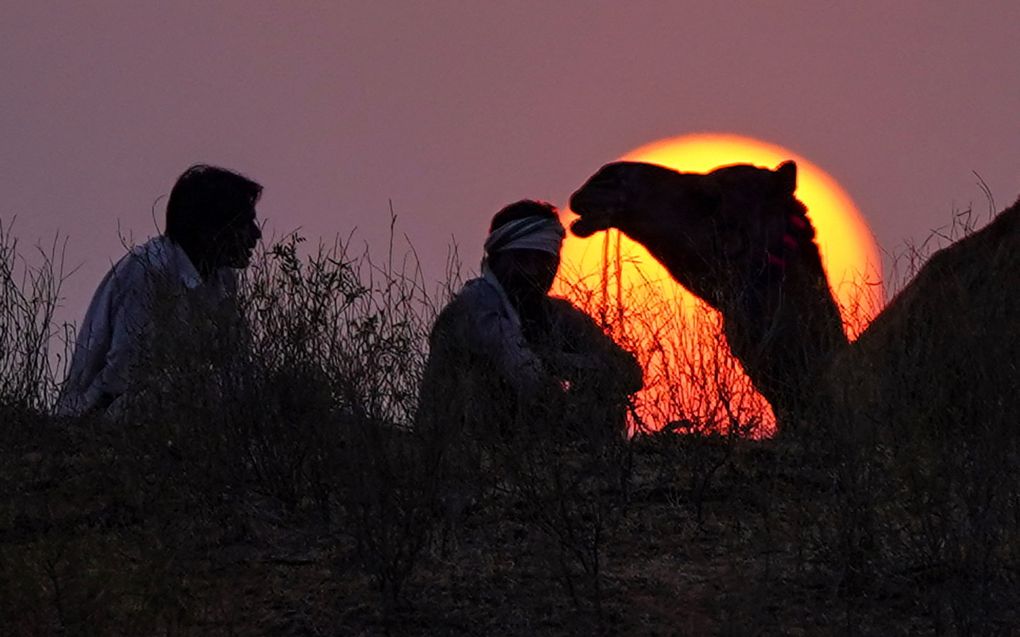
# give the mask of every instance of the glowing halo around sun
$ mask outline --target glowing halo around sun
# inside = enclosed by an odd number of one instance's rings
[[[656,430],[671,422],[682,427],[726,428],[728,423],[757,423],[750,435],[767,435],[774,430],[775,419],[766,401],[755,390],[729,351],[721,334],[720,316],[676,283],[648,252],[613,229],[582,240],[569,233],[562,250],[562,263],[553,293],[569,298],[604,324],[612,336],[636,353],[645,370],[646,388],[636,396],[637,424]],[[684,172],[707,172],[721,166],[744,163],[773,169],[786,160],[795,160],[798,168],[797,197],[806,205],[830,285],[842,312],[848,335],[854,339],[880,310],[884,294],[880,283],[881,257],[867,224],[847,193],[818,166],[783,147],[731,134],[698,134],[660,140],[630,151],[618,159],[653,163]],[[564,208],[563,221],[566,226],[577,216]]]

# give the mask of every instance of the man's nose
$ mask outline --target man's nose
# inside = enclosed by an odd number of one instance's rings
[[[256,223],[251,223],[251,231],[250,233],[253,239],[253,240],[257,241],[261,239],[263,235],[260,226]]]

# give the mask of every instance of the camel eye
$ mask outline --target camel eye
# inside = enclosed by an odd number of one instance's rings
[[[622,191],[626,186],[627,181],[622,175],[612,174],[607,174],[596,182],[596,186],[600,189],[614,193]]]

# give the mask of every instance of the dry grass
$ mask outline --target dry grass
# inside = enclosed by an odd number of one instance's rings
[[[430,323],[456,283],[456,266],[441,290],[428,290],[413,260],[393,246],[381,264],[343,242],[305,252],[294,236],[276,244],[247,272],[240,323],[222,315],[183,317],[190,329],[163,328],[185,337],[153,344],[133,401],[115,424],[102,420],[59,421],[46,415],[59,371],[50,366],[49,344],[60,340],[51,316],[61,275],[55,258],[23,278],[11,275],[21,262],[7,226],[1,240],[0,357],[0,622],[6,634],[670,634],[1015,634],[1020,628],[1020,468],[1015,415],[963,402],[964,413],[932,412],[894,427],[856,413],[833,413],[809,441],[756,440],[746,396],[720,393],[718,380],[733,370],[722,342],[714,356],[675,361],[650,380],[666,389],[682,377],[694,386],[661,410],[675,425],[667,432],[640,431],[629,441],[573,426],[574,437],[531,435],[563,423],[564,410],[551,408],[509,435],[474,436],[454,443],[420,435],[412,427]],[[646,362],[692,328],[662,309],[655,331],[661,342],[634,342],[600,307],[587,307]],[[441,460],[454,452],[477,455],[478,496],[450,515],[448,467]],[[1007,392],[1007,377],[960,377],[960,383],[997,383]],[[894,384],[884,389],[891,398],[911,389]]]
[[[63,251],[64,245],[58,238],[48,247],[37,247],[35,257],[30,261],[24,258],[13,232],[14,221],[5,224],[0,218],[0,394],[3,398],[0,408],[35,413],[42,411],[53,398],[57,378],[63,374],[59,356],[51,356],[52,347],[61,345],[54,315],[60,297],[61,287],[68,275],[64,270]],[[15,417],[13,410],[9,418]]]

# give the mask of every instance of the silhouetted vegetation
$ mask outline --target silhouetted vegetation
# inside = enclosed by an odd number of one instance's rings
[[[931,411],[891,422],[871,407],[821,417],[807,436],[763,439],[750,394],[722,391],[721,376],[738,373],[720,336],[715,354],[656,366],[663,431],[635,422],[631,439],[612,434],[582,402],[538,406],[512,428],[432,436],[413,427],[430,323],[460,279],[455,257],[442,287],[425,283],[411,251],[392,246],[381,263],[346,242],[310,248],[295,236],[271,245],[244,275],[240,315],[166,316],[130,400],[116,418],[60,419],[49,414],[58,387],[64,330],[53,319],[62,280],[59,243],[42,258],[24,262],[8,226],[0,226],[0,620],[4,635],[89,634],[773,634],[1010,634],[1020,630],[1020,460],[1016,415],[999,406],[933,396]],[[646,364],[694,328],[672,307],[643,312],[652,342],[627,333],[619,319],[626,310],[579,294],[575,300]],[[998,374],[970,376],[965,362],[951,358],[924,373],[1015,392],[1016,360]],[[878,406],[915,386],[916,369],[909,379],[884,378]],[[989,342],[1005,336],[998,326],[986,325]],[[925,260],[916,250],[905,282]],[[923,332],[926,338],[951,340],[954,334]],[[683,396],[667,391],[683,378]],[[910,358],[908,342],[895,355]],[[718,329],[713,314],[702,324]]]

